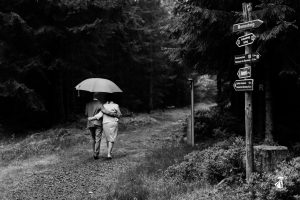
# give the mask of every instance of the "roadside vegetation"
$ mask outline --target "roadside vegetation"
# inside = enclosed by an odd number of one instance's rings
[[[68,149],[76,145],[87,144],[89,141],[89,135],[82,134],[82,130],[74,128],[54,128],[47,131],[33,134],[25,138],[16,139],[12,138],[1,142],[0,145],[0,166],[4,166],[8,165],[12,162],[18,160],[23,160],[29,158],[53,153],[57,153],[63,150]]]
[[[295,200],[300,199],[300,158],[291,156],[277,167],[277,170],[271,173],[254,173],[249,183],[245,182],[245,145],[244,138],[240,135],[244,128],[238,126],[240,120],[234,117],[226,110],[221,111],[214,106],[211,110],[198,111],[196,116],[196,133],[198,140],[197,144],[194,149],[182,143],[165,146],[164,148],[158,149],[147,155],[143,163],[121,174],[115,187],[110,188],[107,200],[111,200],[115,199],[122,200],[132,199],[141,200],[149,199],[150,200],[166,200],[170,199],[175,200],[205,200],[209,199],[220,200],[246,200],[250,199],[263,200],[279,200],[288,199]],[[275,186],[279,176],[283,176],[284,189],[278,189]],[[220,111],[224,114],[219,115]]]
[[[61,124],[47,130],[42,131],[33,133],[23,137],[16,137],[13,135],[10,137],[6,137],[0,138],[0,166],[6,166],[17,160],[21,161],[33,157],[48,155],[54,153],[59,153],[63,151],[69,150],[76,147],[85,146],[90,143],[90,134],[86,127],[86,120],[81,115],[76,122],[70,123]],[[119,128],[121,132],[126,130],[129,132],[134,129],[152,125],[157,123],[157,119],[154,118],[145,114],[135,114],[135,115],[131,113],[131,115],[126,117],[124,116],[120,121]]]
[[[242,137],[233,138],[214,144],[210,147],[203,150],[192,150],[185,146],[169,147],[159,150],[148,156],[143,164],[120,175],[115,188],[111,188],[107,200],[111,200],[116,199],[120,200],[131,199],[143,200],[148,199],[155,200],[159,199],[202,200],[210,199],[223,200],[247,200],[252,198],[258,200],[278,200],[289,199],[297,200],[300,196],[300,161],[299,157],[286,161],[279,165],[275,172],[262,174],[254,173],[249,183],[245,183],[245,168],[243,164],[244,146]],[[284,176],[284,187],[282,190],[276,189],[275,184],[278,180],[278,176]]]

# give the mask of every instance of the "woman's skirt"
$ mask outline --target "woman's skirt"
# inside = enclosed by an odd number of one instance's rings
[[[118,131],[118,122],[107,122],[109,123],[104,123],[103,126],[104,137],[106,138],[106,141],[110,142],[114,142],[116,139]]]

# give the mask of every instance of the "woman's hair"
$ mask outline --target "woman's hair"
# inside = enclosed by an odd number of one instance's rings
[[[106,101],[106,97],[104,93],[96,92],[93,94],[93,98],[95,98],[99,100],[99,101],[103,103],[104,102]]]
[[[106,93],[105,100],[108,101],[113,101],[114,100],[113,95],[113,94],[108,93],[107,95]]]
[[[105,100],[107,101],[111,101],[115,103],[118,103],[119,98],[118,98],[117,94],[109,93],[108,95],[107,93]]]

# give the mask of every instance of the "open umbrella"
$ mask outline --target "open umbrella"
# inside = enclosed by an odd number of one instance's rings
[[[107,79],[99,78],[90,78],[83,81],[76,86],[76,90],[82,90],[92,92],[99,92],[110,93],[123,92],[116,84],[111,81]]]

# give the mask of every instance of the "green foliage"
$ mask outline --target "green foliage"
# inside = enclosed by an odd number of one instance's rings
[[[247,200],[252,198],[258,200],[264,200],[295,199],[299,198],[299,176],[299,158],[296,158],[289,162],[283,162],[274,173],[263,174],[259,175],[254,173],[249,184],[245,183],[244,165],[243,162],[245,155],[244,147],[245,145],[243,138],[231,138],[201,151],[194,151],[186,155],[183,162],[181,158],[184,154],[181,148],[166,148],[154,152],[154,154],[147,155],[145,162],[136,168],[121,175],[118,180],[118,187],[112,189],[111,193],[109,194],[108,199],[126,199],[130,198],[155,199],[206,199],[229,200]],[[283,181],[284,189],[276,189],[274,184],[278,181],[278,176],[285,177]],[[163,167],[159,164],[160,160],[171,160]],[[169,166],[165,172],[166,167],[173,163],[173,165]],[[207,185],[212,183],[213,186]],[[152,168],[150,172],[148,168]]]
[[[175,193],[182,192],[187,190],[187,188],[183,186],[179,187],[173,182],[170,180],[166,181],[161,178],[161,174],[172,164],[181,162],[183,160],[183,156],[192,151],[191,147],[179,145],[174,146],[164,145],[163,147],[155,150],[146,156],[145,160],[133,169],[131,169],[123,173],[118,177],[118,181],[115,188],[110,188],[109,195],[108,193],[107,200],[118,199],[150,199],[170,199]]]
[[[236,199],[240,198],[243,199],[247,199],[251,198],[257,200],[294,200],[299,199],[300,183],[300,161],[299,157],[295,158],[288,162],[284,161],[278,167],[275,172],[263,173],[262,174],[254,173],[252,175],[249,183],[240,183],[232,187],[225,184],[221,185],[216,194],[219,196],[225,196],[229,199]],[[283,177],[283,188],[279,189],[275,187],[275,183],[279,181],[278,177]]]
[[[242,138],[233,138],[201,151],[195,151],[185,156],[185,160],[182,162],[169,167],[165,174],[166,177],[174,178],[178,183],[183,182],[194,182],[194,181],[213,184],[217,183],[225,178],[230,177],[234,175],[243,176],[244,166],[243,168],[244,148],[244,143]]]
[[[82,134],[82,132],[76,133],[76,129],[65,129],[51,129],[45,132],[39,133],[34,134],[25,138],[18,142],[17,142],[13,135],[10,141],[4,144],[0,150],[0,163],[4,165],[8,165],[12,161],[20,160],[29,158],[33,156],[37,156],[50,154],[54,152],[58,152],[58,151],[67,149],[74,146],[74,144],[87,144],[90,140],[88,136]]]
[[[24,112],[25,109],[29,109],[35,111],[44,111],[45,109],[43,102],[39,99],[38,95],[32,90],[28,88],[23,84],[21,84],[14,80],[10,80],[3,83],[5,84],[0,85],[0,97],[3,97],[11,99],[9,100],[20,101],[23,106],[18,109],[20,113]]]
[[[226,65],[229,61],[228,53],[233,46],[231,43],[231,38],[230,29],[234,20],[234,16],[227,9],[233,2],[226,2],[226,6],[222,7],[219,1],[180,1],[182,0],[176,2],[174,9],[174,13],[173,20],[176,21],[168,26],[171,37],[177,40],[179,48],[171,49],[169,53],[174,60],[177,60],[181,63],[185,64],[189,67],[202,72],[213,72],[221,67],[227,67]]]
[[[217,137],[222,137],[231,135],[235,135],[243,133],[244,128],[241,119],[239,119],[231,114],[228,110],[222,110],[218,107],[214,107],[208,110],[201,110],[195,113],[195,137],[196,141],[200,141],[206,138]]]
[[[220,189],[221,188],[216,188],[210,187],[208,188],[198,188],[196,189],[191,192],[182,194],[177,197],[176,198],[176,199],[181,200],[204,200],[208,199],[219,200],[247,200],[251,199],[249,193],[244,193],[244,191],[240,190],[233,189],[228,187]]]
[[[245,187],[246,190],[250,190],[254,191],[254,194],[257,200],[275,200],[288,199],[286,200],[293,199],[298,199],[300,194],[300,158],[298,157],[288,162],[284,162],[279,165],[277,170],[273,173],[265,173],[261,175],[255,174],[252,176],[251,183]],[[283,189],[278,189],[275,187],[275,183],[280,180],[278,178],[279,176],[284,177],[283,182]]]
[[[30,105],[27,112],[23,112],[25,118],[38,110],[43,117],[38,117],[49,125],[55,122],[60,122],[70,119],[74,113],[84,109],[83,102],[89,100],[83,94],[84,99],[77,99],[74,90],[74,86],[84,79],[91,77],[101,77],[110,79],[115,82],[125,91],[122,100],[121,105],[137,111],[162,107],[169,105],[183,105],[185,97],[176,95],[177,91],[184,92],[188,87],[184,83],[185,75],[182,69],[168,60],[161,47],[168,45],[169,41],[165,32],[160,27],[167,22],[169,14],[158,0],[148,1],[106,1],[98,0],[94,1],[86,0],[41,0],[37,1],[26,0],[0,1],[0,80],[1,90],[0,101],[4,107],[11,107],[8,96],[2,92],[9,90],[5,81],[14,80],[24,88],[28,89],[27,95],[21,102],[18,98],[13,104],[21,107],[24,103]],[[18,114],[13,112],[6,116],[0,115],[0,119],[5,118],[9,121]],[[37,121],[32,123],[43,127],[44,123]],[[22,90],[15,90],[16,93],[22,93]],[[80,106],[76,105],[79,100]]]
[[[266,51],[270,51],[270,44],[283,40],[287,42],[284,44],[278,44],[278,46],[281,46],[286,49],[291,38],[288,38],[288,36],[295,37],[294,32],[295,34],[298,28],[296,24],[295,17],[295,10],[287,5],[284,1],[262,1],[262,4],[258,5],[259,10],[254,13],[254,17],[260,19],[264,21],[264,29],[261,30],[258,35],[259,43],[258,51],[260,51],[263,55]]]
[[[218,102],[221,106],[230,103],[232,110],[236,115],[241,116],[244,111],[242,108],[243,104],[242,96],[234,92],[232,85],[236,79],[237,67],[234,67],[233,62],[234,55],[242,54],[242,49],[237,47],[235,43],[237,38],[243,34],[242,32],[232,33],[232,25],[243,21],[242,8],[242,2],[233,0],[224,1],[216,0],[191,0],[187,1],[183,0],[178,0],[175,4],[170,24],[166,27],[171,38],[176,41],[174,47],[167,50],[171,60],[189,68],[204,74],[209,73],[217,76],[217,88]],[[257,37],[254,43],[251,47],[252,51],[260,53],[261,57],[259,61],[253,65],[252,76],[258,84],[262,84],[266,82],[266,76],[270,74],[272,92],[274,104],[273,120],[277,121],[273,124],[279,124],[278,121],[283,121],[287,128],[298,122],[290,123],[293,119],[297,118],[299,98],[295,91],[299,91],[299,58],[298,54],[300,46],[299,39],[299,1],[289,0],[253,0],[248,2],[253,4],[252,19],[261,19],[264,23],[258,28],[251,30]],[[263,92],[254,92],[253,101],[263,97]],[[254,119],[262,112],[256,112],[256,105],[262,103],[254,103]],[[286,119],[282,120],[282,117],[274,115],[284,113],[286,110]],[[283,95],[289,88],[295,88],[287,95]],[[282,104],[290,105],[289,108],[280,108]],[[293,125],[296,133],[300,127]],[[282,85],[286,85],[281,90],[277,89]],[[254,91],[258,91],[257,86],[255,83]],[[198,123],[199,130],[204,128]]]
[[[210,77],[209,75],[202,75],[204,76],[200,76],[196,81],[195,86],[195,102],[215,102],[216,98],[217,91],[216,82],[214,79],[214,77]]]
[[[136,171],[147,175],[151,174],[155,174],[155,173],[164,171],[170,166],[175,163],[179,162],[183,160],[183,156],[192,151],[192,148],[188,146],[182,145],[173,145],[171,146],[166,144],[165,147],[160,148],[150,153],[147,157],[146,161],[141,165],[137,167]]]

